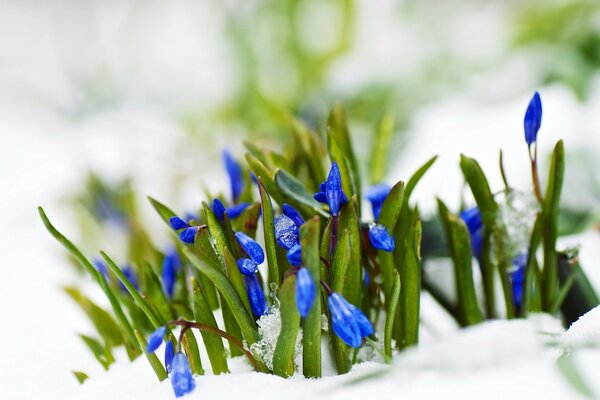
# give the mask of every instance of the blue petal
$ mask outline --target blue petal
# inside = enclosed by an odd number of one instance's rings
[[[330,212],[332,216],[337,216],[339,212],[342,205],[342,184],[341,177],[337,163],[333,161],[326,183],[326,188],[325,193]]]
[[[266,300],[265,299],[263,290],[259,280],[256,273],[251,275],[244,275],[244,279],[246,284],[246,288],[249,300],[253,314],[258,317],[262,316],[267,310]]]
[[[285,215],[289,218],[299,227],[303,225],[305,221],[304,220],[297,210],[290,205],[286,203],[284,203],[282,207],[283,214]]]
[[[172,364],[174,356],[174,348],[172,343],[169,339],[166,343],[165,349],[164,360],[167,373],[170,373],[172,370]]]
[[[305,318],[313,305],[316,298],[316,289],[314,281],[307,268],[300,268],[297,273],[296,284],[296,304],[298,311],[302,318]]]
[[[170,218],[169,223],[170,225],[174,230],[178,230],[186,228],[190,226],[187,222],[183,221],[180,217],[174,216]]]
[[[110,280],[109,279],[109,275],[108,270],[106,265],[103,261],[99,260],[94,260],[93,263],[94,267],[100,272],[106,281]]]
[[[217,198],[216,197],[213,201],[212,209],[217,218],[222,221],[224,217],[224,214],[226,210],[224,206],[221,201]]]
[[[512,272],[510,276],[512,287],[513,294],[513,298],[515,306],[520,307],[522,303],[523,291],[523,286],[525,278],[525,271],[527,260],[528,254],[524,252],[518,255],[513,261],[513,266],[517,268]]]
[[[327,199],[325,193],[326,192],[318,192],[313,195],[313,198],[317,201],[321,203],[327,203]]]
[[[299,229],[297,225],[288,217],[284,215],[275,218],[274,223],[274,227],[275,237],[277,242],[279,246],[287,250],[291,249],[294,245],[299,244]]]
[[[331,321],[334,333],[344,341],[348,345],[355,348],[360,347],[362,340],[361,332],[355,321],[355,314],[349,306],[349,304],[340,294],[333,292],[328,299],[328,304],[331,315]]]
[[[135,272],[131,266],[127,265],[122,268],[122,272],[127,279],[132,285],[135,289],[139,291],[139,285],[137,276]],[[120,289],[125,292],[128,292],[125,286],[122,282],[119,282],[120,286]]]
[[[162,283],[163,289],[168,298],[170,298],[173,296],[176,277],[178,270],[180,269],[181,263],[179,255],[176,249],[171,249],[165,256],[163,263],[161,277],[162,275]]]
[[[465,222],[469,231],[471,240],[471,245],[474,255],[478,258],[481,254],[482,243],[483,237],[483,225],[481,215],[479,211],[478,207],[473,207],[464,211],[460,215],[461,219]]]
[[[392,252],[395,247],[394,239],[388,233],[385,227],[381,225],[375,225],[369,229],[369,237],[370,241],[374,248],[388,252]]]
[[[373,185],[365,192],[365,197],[370,201],[375,221],[377,221],[379,217],[382,206],[392,187],[384,183],[381,184]]]
[[[234,219],[241,215],[244,210],[251,204],[247,203],[243,202],[245,203],[240,203],[231,207],[230,207],[225,210],[227,215],[230,219]]]
[[[300,266],[302,263],[302,257],[301,248],[300,244],[296,244],[290,249],[288,251],[286,255],[288,262],[293,266]]]
[[[355,322],[359,330],[362,337],[370,336],[374,333],[374,329],[371,323],[361,310],[348,302],[348,307],[353,311],[354,315]]]
[[[193,391],[195,387],[195,382],[191,372],[190,366],[186,356],[183,353],[179,352],[174,355],[172,364],[171,381],[174,392],[176,397],[181,397]]]
[[[258,265],[253,261],[251,259],[243,258],[237,261],[238,268],[242,274],[247,275],[251,275],[256,273],[258,269]]]
[[[524,123],[525,139],[527,144],[530,145],[536,141],[538,132],[541,126],[542,112],[542,105],[540,96],[538,92],[536,92],[531,99],[525,114]]]
[[[264,262],[264,253],[262,247],[258,243],[248,236],[242,232],[236,232],[235,236],[238,242],[242,248],[256,264],[261,264]]]
[[[146,350],[149,353],[156,351],[161,344],[164,338],[166,331],[166,327],[162,326],[158,328],[150,335],[147,345]]]
[[[189,244],[193,244],[195,240],[195,236],[198,230],[198,227],[194,226],[192,227],[187,228],[180,233],[180,239],[184,242]]]
[[[223,150],[222,155],[223,161],[225,165],[226,170],[229,176],[231,188],[232,197],[232,201],[235,203],[243,191],[245,184],[244,180],[243,171],[241,167],[238,163],[233,157],[227,150]]]

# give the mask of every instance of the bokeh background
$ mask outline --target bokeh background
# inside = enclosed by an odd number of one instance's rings
[[[567,149],[567,178],[563,205],[583,218],[577,229],[594,230],[600,210],[600,2],[593,0],[466,0],[447,2],[432,0],[325,0],[181,1],[0,0],[0,247],[2,275],[0,282],[1,331],[0,386],[13,398],[64,398],[78,385],[69,370],[84,369],[92,375],[103,373],[74,334],[88,329],[87,320],[59,288],[78,279],[58,245],[47,235],[38,219],[36,205],[44,205],[56,225],[76,238],[86,236],[74,200],[84,196],[89,170],[113,185],[129,178],[149,226],[160,225],[143,199],[147,193],[183,210],[201,201],[205,188],[223,189],[225,176],[219,163],[219,149],[227,147],[240,158],[243,153],[242,140],[276,148],[288,142],[291,115],[300,118],[322,134],[329,108],[336,102],[345,106],[360,158],[366,159],[375,126],[386,112],[396,119],[396,132],[389,181],[403,179],[434,153],[441,158],[415,194],[425,212],[433,209],[435,194],[457,206],[462,192],[457,158],[460,151],[478,159],[494,183],[501,182],[497,166],[498,148],[503,148],[509,177],[515,186],[529,187],[528,155],[523,141],[522,120],[527,102],[535,89],[541,92],[545,114],[539,138],[543,157],[558,138],[564,138]],[[96,239],[118,248],[118,237],[109,232]]]

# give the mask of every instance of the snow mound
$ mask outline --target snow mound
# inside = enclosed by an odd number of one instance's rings
[[[571,347],[600,346],[600,306],[597,306],[583,315],[569,327],[569,328],[562,336],[564,346]]]

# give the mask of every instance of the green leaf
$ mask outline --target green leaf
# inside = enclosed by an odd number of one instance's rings
[[[187,330],[184,334],[182,338],[181,343],[189,360],[191,370],[193,374],[200,375],[204,375],[205,373],[204,369],[203,369],[198,346],[196,339],[192,330]]]
[[[341,212],[339,225],[341,230],[346,230],[348,234],[348,238],[350,243],[350,256],[345,276],[344,290],[341,292],[348,301],[358,307],[360,307],[363,284],[362,273],[361,240],[358,212],[358,199],[355,194]]]
[[[315,302],[309,313],[303,321],[303,373],[306,378],[316,378],[321,377],[322,372],[321,365],[321,302],[318,294]],[[313,279],[316,288],[320,288],[320,267],[321,263],[319,249],[320,240],[319,229],[320,225],[318,215],[303,224],[300,230],[300,238],[301,242],[303,266],[308,269]]]
[[[56,240],[64,246],[80,263],[86,270],[99,284],[111,304],[116,319],[123,331],[126,342],[126,348],[130,359],[134,359],[140,354],[141,350],[130,323],[123,311],[119,302],[101,273],[90,263],[76,246],[57,230],[56,230],[47,217],[43,209],[38,207],[39,214],[46,228]]]
[[[388,163],[388,157],[391,146],[391,142],[394,135],[395,119],[391,113],[385,113],[382,117],[377,126],[374,139],[372,145],[370,160],[370,174],[371,184],[376,184],[382,182],[387,171]]]
[[[274,220],[273,209],[270,197],[264,184],[262,178],[258,178],[262,209],[262,215],[264,238],[266,256],[268,267],[268,277],[269,287],[272,282],[279,285],[280,279],[280,274],[277,256],[276,242],[274,228]]]
[[[250,168],[254,173],[257,178],[261,178],[265,187],[272,198],[280,205],[284,204],[283,196],[278,186],[275,181],[274,175],[274,171],[268,168],[265,164],[255,157],[250,154],[246,154],[246,159]]]
[[[153,304],[164,321],[168,321],[174,318],[169,302],[163,290],[161,281],[149,264],[148,263],[144,269],[145,277],[145,292],[149,302]]]
[[[295,371],[294,360],[294,351],[300,323],[300,316],[297,310],[295,300],[295,293],[296,275],[290,275],[284,280],[279,294],[280,302],[281,324],[281,330],[276,345],[273,356],[273,371],[276,375],[284,377],[289,377],[293,375]]]
[[[564,354],[557,359],[557,364],[560,371],[564,377],[572,387],[585,397],[590,398],[595,398],[594,392],[590,388],[583,378],[581,373],[575,365],[572,358],[571,354]]]
[[[587,312],[600,304],[600,300],[593,286],[588,279],[584,271],[579,264],[577,251],[558,254],[558,276],[561,286],[561,288],[553,311],[557,312],[559,307],[562,313],[564,323],[566,327],[574,322]]]
[[[322,163],[325,152],[323,151],[324,145],[318,136],[308,128],[305,124],[295,118],[292,122],[292,131],[300,145],[299,149],[302,159],[306,164],[308,170],[308,174],[311,181],[310,187],[316,191],[321,183],[325,180],[325,177]]]
[[[261,207],[260,203],[254,203],[245,209],[239,217],[231,221],[233,227],[235,231],[241,231],[251,237],[255,239],[258,225],[258,220],[260,215]]]
[[[139,331],[135,330],[134,333],[137,339],[139,344],[143,349],[145,355],[160,382],[167,378],[167,373],[156,354],[154,352],[150,353],[146,351],[147,346],[147,342],[143,336]]]
[[[227,355],[221,337],[209,332],[201,331],[201,333],[210,362],[213,373],[216,375],[229,372],[227,361]],[[195,322],[205,325],[210,326],[214,328],[218,328],[216,321],[206,297],[202,289],[195,280],[192,279],[192,297],[194,316]]]
[[[321,204],[314,199],[312,194],[308,192],[304,185],[296,178],[283,170],[279,169],[275,172],[275,182],[282,193],[299,203],[307,206],[312,210],[328,218],[329,214],[322,209]],[[272,194],[267,184],[267,189],[269,189],[269,193]]]
[[[476,160],[465,156],[461,154],[460,166],[466,181],[471,189],[471,190],[481,213],[484,224],[489,228],[493,227],[498,206],[494,198],[486,177]]]
[[[334,292],[343,293],[346,274],[350,258],[350,241],[348,231],[344,230],[341,235],[336,247],[331,265],[331,287]],[[347,373],[350,369],[350,362],[348,358],[348,349],[344,342],[339,337],[333,333],[333,329],[331,325],[331,318],[329,318],[329,330],[332,343],[333,352],[336,368],[339,374]]]
[[[90,350],[99,363],[100,363],[105,370],[108,370],[109,367],[115,360],[111,353],[110,348],[103,346],[99,341],[94,338],[81,334],[80,333],[80,337],[84,343]]]
[[[329,154],[332,162],[336,162],[339,168],[342,184],[342,189],[349,199],[354,194],[359,192],[359,190],[355,185],[355,181],[352,179],[350,163],[346,157],[346,155],[337,142],[334,136],[330,132],[327,137],[327,142]]]
[[[384,332],[384,352],[388,357],[392,357],[392,336],[394,321],[397,314],[400,291],[400,277],[398,272],[394,270],[394,277],[392,286],[389,294],[387,298],[386,311],[386,318]]]
[[[79,383],[82,384],[90,377],[85,373],[81,371],[71,371]]]
[[[251,307],[248,298],[243,278],[240,272],[236,261],[232,255],[228,248],[224,248],[224,258],[226,269],[226,274],[229,280],[236,291],[238,295],[245,307],[248,315],[252,315]]]
[[[409,231],[408,236],[405,242],[405,257],[400,272],[401,283],[399,304],[400,326],[400,339],[397,346],[401,349],[418,344],[419,329],[421,278],[421,259],[420,255],[421,233],[421,222],[418,218]]]
[[[170,226],[170,225],[169,221],[171,217],[176,216],[176,215],[173,211],[163,204],[149,196],[147,197],[150,202],[159,215],[168,226]]]
[[[538,213],[535,220],[529,243],[527,261],[525,269],[525,283],[523,287],[523,293],[522,316],[526,316],[529,313],[541,312],[541,302],[540,283],[538,277],[540,275],[538,271],[536,255],[538,247],[542,239],[542,220],[541,213]]]

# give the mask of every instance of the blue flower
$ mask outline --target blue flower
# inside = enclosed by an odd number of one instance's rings
[[[106,265],[103,261],[97,259],[93,261],[93,264],[97,271],[99,271],[107,282],[109,280],[109,276],[108,269]]]
[[[540,128],[541,124],[542,114],[542,105],[540,96],[538,92],[536,91],[531,99],[526,111],[524,119],[524,124],[525,138],[526,142],[529,146],[536,141],[538,132]]]
[[[174,348],[171,340],[167,340],[165,348],[164,360],[167,373],[171,373],[172,369],[172,364],[174,356]]]
[[[328,305],[330,310],[332,327],[335,334],[339,337],[348,345],[355,348],[360,347],[363,338],[370,335],[374,332],[373,326],[363,313],[356,307],[351,304],[339,294],[334,292],[328,297]]]
[[[389,235],[386,229],[383,225],[373,225],[369,230],[369,237],[370,241],[374,248],[388,252],[392,252],[395,247],[395,243],[393,237]]]
[[[305,221],[296,209],[290,205],[286,203],[284,203],[282,207],[282,211],[284,215],[291,219],[297,227],[299,227],[303,225]]]
[[[251,259],[243,258],[237,261],[238,268],[242,274],[247,275],[251,275],[256,273],[258,269],[258,265],[253,261]]]
[[[147,345],[146,350],[149,353],[156,351],[161,344],[163,340],[166,333],[166,326],[162,326],[158,328],[150,335]]]
[[[262,316],[267,310],[266,300],[265,299],[263,289],[256,273],[250,275],[244,275],[245,285],[246,283],[246,289],[251,307],[253,314],[258,317]]]
[[[251,204],[249,203],[243,202],[230,207],[225,210],[226,213],[229,219],[234,219],[241,215],[244,210]]]
[[[190,226],[189,224],[177,216],[174,216],[170,218],[169,223],[171,227],[175,230],[180,230],[185,228],[189,228]]]
[[[294,223],[292,219],[285,215],[280,216],[275,218],[274,223],[274,227],[275,237],[278,245],[286,250],[288,250],[294,246],[294,245],[299,244],[299,227]]]
[[[198,231],[198,227],[197,226],[193,226],[183,230],[180,234],[180,240],[184,242],[189,244],[193,244],[195,240],[195,236]]]
[[[296,300],[296,304],[298,311],[302,318],[305,318],[313,305],[316,298],[316,289],[314,281],[308,269],[301,267],[297,273],[296,284],[295,286],[296,290],[295,294]]]
[[[195,381],[192,375],[189,363],[187,357],[181,352],[177,352],[174,356],[172,363],[171,382],[176,397],[181,397],[192,392],[195,388]]]
[[[286,254],[288,262],[293,266],[298,266],[302,264],[302,259],[301,248],[300,244],[297,244],[290,248]]]
[[[217,218],[222,221],[224,217],[224,214],[226,210],[224,206],[221,201],[217,198],[216,198],[214,199],[213,200],[212,209]]]
[[[514,303],[516,307],[520,307],[522,303],[523,293],[523,286],[525,278],[525,272],[527,261],[528,255],[525,251],[514,258],[513,262],[513,266],[515,269],[511,272],[510,277],[512,286],[513,298]]]
[[[460,217],[465,223],[469,231],[470,236],[471,240],[471,244],[474,255],[479,258],[481,254],[482,243],[483,237],[483,225],[481,215],[477,206],[471,208],[461,212]]]
[[[235,204],[243,191],[245,184],[244,180],[243,171],[241,167],[238,163],[233,157],[227,150],[223,150],[222,155],[223,161],[227,172],[229,176],[232,196],[232,200]]]
[[[242,232],[236,232],[235,236],[238,242],[242,248],[255,263],[260,264],[264,263],[264,254],[263,250],[259,244],[251,238]]]
[[[379,217],[382,206],[385,200],[391,189],[390,185],[383,183],[371,186],[365,193],[365,197],[370,201],[375,222]]]
[[[320,185],[319,191],[313,196],[315,200],[319,201],[319,202],[328,204],[330,212],[332,216],[337,216],[342,206],[346,204],[348,200],[342,189],[342,184],[341,177],[337,163],[333,161],[327,180]]]
[[[178,272],[181,266],[181,262],[177,249],[173,248],[167,252],[163,260],[162,271],[162,281],[163,289],[167,297],[171,298],[173,295],[177,272]]]
[[[135,289],[139,291],[139,287],[138,278],[135,272],[131,266],[130,265],[126,265],[122,268],[122,272],[127,279],[132,285]],[[120,286],[120,289],[125,292],[127,292],[127,290],[125,286],[122,282],[119,282]]]

